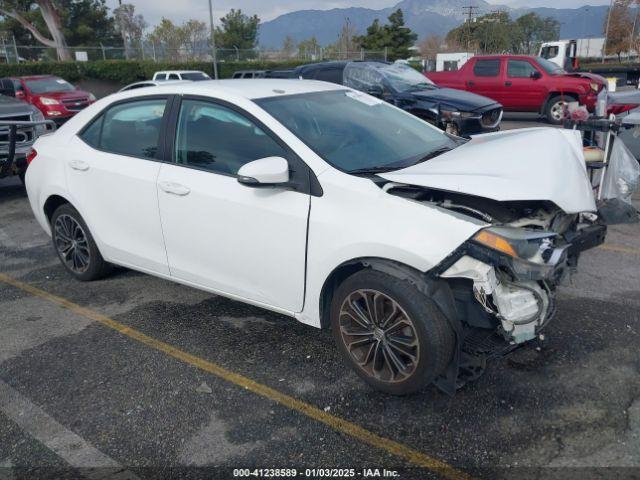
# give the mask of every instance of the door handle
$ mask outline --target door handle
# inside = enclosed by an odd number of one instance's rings
[[[473,86],[475,83],[472,81],[467,81],[467,86]]]
[[[190,192],[189,188],[179,183],[163,181],[158,184],[161,189],[165,192],[171,194],[182,196],[188,195]]]
[[[510,81],[506,81],[505,84],[505,86],[512,86],[512,82]]]
[[[89,169],[90,167],[88,163],[84,161],[80,160],[70,160],[69,165],[72,169],[80,171],[85,171]]]

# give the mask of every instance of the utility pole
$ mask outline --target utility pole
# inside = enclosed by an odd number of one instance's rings
[[[217,58],[215,39],[215,31],[214,26],[213,15],[212,0],[208,0],[209,6],[210,27],[211,31],[212,56],[213,60],[214,77],[217,81],[218,77]]]
[[[466,21],[467,25],[466,46],[467,51],[469,51],[471,39],[471,24],[474,18],[478,13],[478,6],[469,5],[469,6],[462,6],[463,14],[467,17]]]
[[[602,55],[602,62],[604,65],[605,61],[606,51],[607,46],[609,29],[611,16],[612,11],[614,3],[614,0],[610,0],[610,4],[607,16],[607,21],[606,25],[604,42],[603,46]]]

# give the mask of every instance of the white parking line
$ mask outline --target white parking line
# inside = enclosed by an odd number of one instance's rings
[[[107,479],[130,480],[139,479],[136,475],[126,469],[115,460],[93,447],[81,437],[70,431],[47,414],[40,408],[0,379],[0,411],[19,426],[23,430],[55,453],[72,467],[79,469],[82,476],[97,480]]]

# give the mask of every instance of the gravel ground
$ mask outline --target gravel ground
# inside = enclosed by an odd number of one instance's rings
[[[72,280],[59,265],[48,239],[33,219],[23,188],[12,179],[0,181],[0,273],[49,292],[207,361],[212,362],[387,439],[444,462],[458,470],[441,470],[436,474],[390,452],[381,442],[362,442],[340,428],[335,429],[302,414],[106,327],[100,322],[0,281],[0,478],[155,478],[182,477],[233,478],[233,468],[355,468],[354,477],[366,477],[364,468],[397,470],[398,478],[458,477],[461,470],[482,478],[640,478],[640,229],[637,225],[611,227],[607,246],[584,253],[579,273],[560,291],[557,317],[548,329],[548,345],[540,352],[528,348],[491,364],[483,376],[450,398],[431,387],[412,397],[397,398],[373,392],[342,364],[329,334],[276,314],[131,271],[121,270],[101,281],[84,284]],[[541,125],[534,117],[507,116],[504,129]]]

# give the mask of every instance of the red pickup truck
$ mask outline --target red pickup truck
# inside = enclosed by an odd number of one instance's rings
[[[577,101],[590,111],[594,110],[598,93],[605,87],[605,80],[600,76],[587,73],[567,73],[559,66],[541,57],[514,55],[473,56],[458,71],[428,72],[424,74],[439,86],[470,91],[491,98],[504,106],[504,110],[509,111],[539,112],[545,115],[549,122],[556,124],[563,122],[566,101]]]

